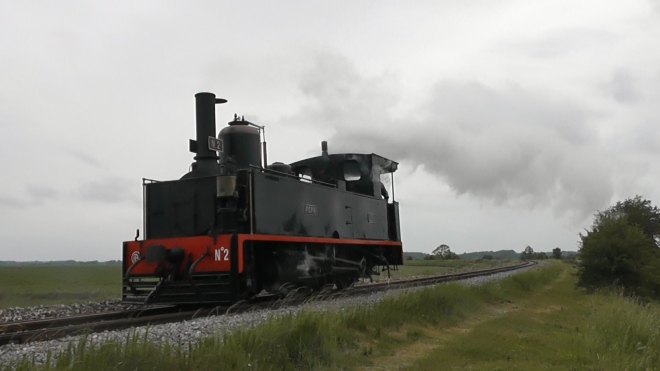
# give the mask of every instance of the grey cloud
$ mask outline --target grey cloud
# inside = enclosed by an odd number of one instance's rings
[[[660,16],[660,0],[649,0],[650,3],[653,10],[656,15]]]
[[[113,177],[107,177],[107,178],[87,183],[80,187],[78,194],[83,200],[103,202],[104,203],[119,203],[126,202],[134,204],[140,204],[140,198],[136,193],[136,182],[128,179]]]
[[[389,108],[398,102],[400,86],[394,75],[390,74],[384,74],[372,77],[364,77],[357,72],[355,66],[344,57],[334,53],[328,53],[317,56],[312,66],[302,77],[299,84],[299,88],[305,95],[307,100],[298,117],[308,119],[302,123],[312,123],[320,120],[324,123],[334,126],[341,126],[359,122],[363,119],[373,120],[390,120],[387,113]]]
[[[19,199],[0,194],[0,208],[18,208],[16,209],[24,208],[28,206],[28,203]]]
[[[609,33],[584,29],[566,29],[538,40],[530,40],[504,45],[522,52],[536,58],[554,58],[587,48],[591,47],[592,45],[605,43],[611,41],[615,36]]]
[[[31,185],[26,188],[28,193],[34,202],[40,202],[46,200],[55,199],[60,197],[60,192],[53,188],[47,186],[39,185]]]
[[[138,187],[134,181],[116,177],[108,177],[104,179],[92,181],[81,186],[77,191],[73,192],[69,191],[63,192],[51,187],[43,185],[29,185],[24,188],[28,197],[12,197],[0,194],[0,208],[23,208],[39,206],[49,201],[53,201],[62,198],[69,200],[72,199],[81,199],[85,201],[96,201],[106,203],[119,203],[126,202],[139,205],[141,201],[137,191]]]
[[[514,85],[502,88],[492,88],[476,82],[462,81],[457,82],[439,81],[420,108],[402,118],[391,117],[386,111],[396,100],[396,93],[388,90],[397,84],[383,83],[381,79],[360,77],[348,62],[337,60],[332,68],[319,64],[317,70],[305,75],[302,86],[310,102],[301,110],[296,120],[333,126],[337,133],[329,140],[334,151],[372,151],[397,160],[408,160],[442,179],[458,194],[466,194],[500,203],[522,203],[531,207],[539,205],[550,206],[559,214],[567,212],[582,217],[607,204],[613,195],[611,158],[598,149],[594,131],[586,124],[591,113],[572,102],[544,93],[528,90]]]
[[[20,198],[4,195],[0,195],[0,208],[26,208],[42,204],[44,201],[58,198],[61,194],[56,190],[46,186],[38,185],[30,185],[25,188],[29,197]]]
[[[513,127],[522,131],[517,130],[513,133],[543,133],[538,139],[542,140],[547,135],[557,136],[573,145],[583,145],[592,141],[595,133],[585,124],[587,112],[574,104],[561,98],[524,89],[515,85],[510,85],[504,88],[495,89],[476,82],[441,81],[437,83],[422,111],[426,116],[424,120],[451,126],[458,130],[478,135],[492,131],[496,133],[507,131]]]
[[[97,159],[90,155],[84,152],[74,149],[66,149],[65,152],[74,158],[87,165],[98,168],[101,167],[101,164]]]
[[[632,103],[637,101],[641,98],[636,86],[636,82],[627,69],[619,68],[613,72],[610,80],[603,85],[606,92],[619,102],[624,103]]]

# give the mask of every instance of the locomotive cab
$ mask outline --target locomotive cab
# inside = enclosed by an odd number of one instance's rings
[[[144,208],[144,239],[126,242],[123,246],[123,301],[128,302],[153,303],[197,303],[229,304],[263,291],[278,292],[284,287],[305,286],[316,289],[331,284],[341,288],[378,273],[380,269],[404,263],[399,225],[398,204],[394,199],[393,174],[399,164],[375,154],[328,154],[327,143],[323,142],[321,155],[290,164],[276,163],[267,166],[265,129],[237,116],[215,136],[215,105],[227,102],[210,93],[198,93],[196,97],[197,138],[188,145],[195,156],[190,171],[177,180],[165,181],[143,180]],[[383,181],[389,173],[391,177],[391,193],[387,191]]]

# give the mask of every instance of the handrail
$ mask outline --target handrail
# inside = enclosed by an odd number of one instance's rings
[[[299,178],[297,175],[280,172],[275,170],[262,168],[258,166],[253,165],[249,165],[250,167],[251,168],[266,172],[275,173],[276,175],[280,175],[293,178],[297,180],[300,180],[300,176]]]
[[[145,258],[144,254],[138,258],[138,260],[133,263],[127,270],[123,278],[123,280],[131,290],[131,291],[135,291],[134,287],[131,283],[129,278],[132,270],[139,263],[145,259]]]
[[[265,172],[274,173],[275,175],[279,175],[293,178],[297,180],[305,179],[296,175],[290,174],[285,173],[270,169],[267,169],[252,165],[248,165],[252,168]],[[308,179],[313,183],[315,183],[332,187],[337,188],[337,185],[332,183],[325,182],[318,180],[312,179]]]

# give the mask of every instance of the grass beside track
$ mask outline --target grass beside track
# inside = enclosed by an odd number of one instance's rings
[[[496,283],[488,283],[475,287],[466,287],[458,283],[444,284],[410,293],[400,298],[387,299],[371,307],[362,307],[326,314],[304,310],[298,314],[274,318],[259,325],[219,337],[208,338],[193,346],[186,344],[168,344],[160,346],[146,339],[129,338],[122,343],[108,343],[87,349],[83,346],[71,346],[68,353],[59,359],[53,369],[82,370],[130,370],[141,369],[178,370],[234,370],[352,369],[371,365],[380,356],[394,352],[403,345],[418,342],[423,333],[416,330],[407,332],[402,341],[395,336],[410,326],[424,328],[439,328],[453,326],[477,314],[487,306],[528,297],[542,286],[554,281],[561,269],[557,264],[550,268],[517,274]],[[51,367],[31,365],[26,358],[16,369],[21,370],[47,370]]]
[[[56,266],[41,265],[37,266],[0,266],[0,308],[73,303],[114,298],[119,298],[121,294],[121,265],[82,265]]]
[[[660,370],[660,305],[656,303],[643,303],[610,291],[587,295],[584,291],[575,289],[575,273],[565,265],[559,280],[527,300],[493,308],[483,319],[432,337],[435,347],[402,369],[409,370],[437,370],[440,363],[444,369],[506,370],[510,369],[539,370]]]

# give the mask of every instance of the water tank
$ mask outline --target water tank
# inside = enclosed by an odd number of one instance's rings
[[[247,121],[236,119],[228,123],[230,125],[222,129],[218,135],[218,139],[222,141],[223,150],[218,152],[220,164],[233,163],[242,168],[247,168],[251,165],[261,167],[261,147],[260,134],[258,129],[248,125]]]

